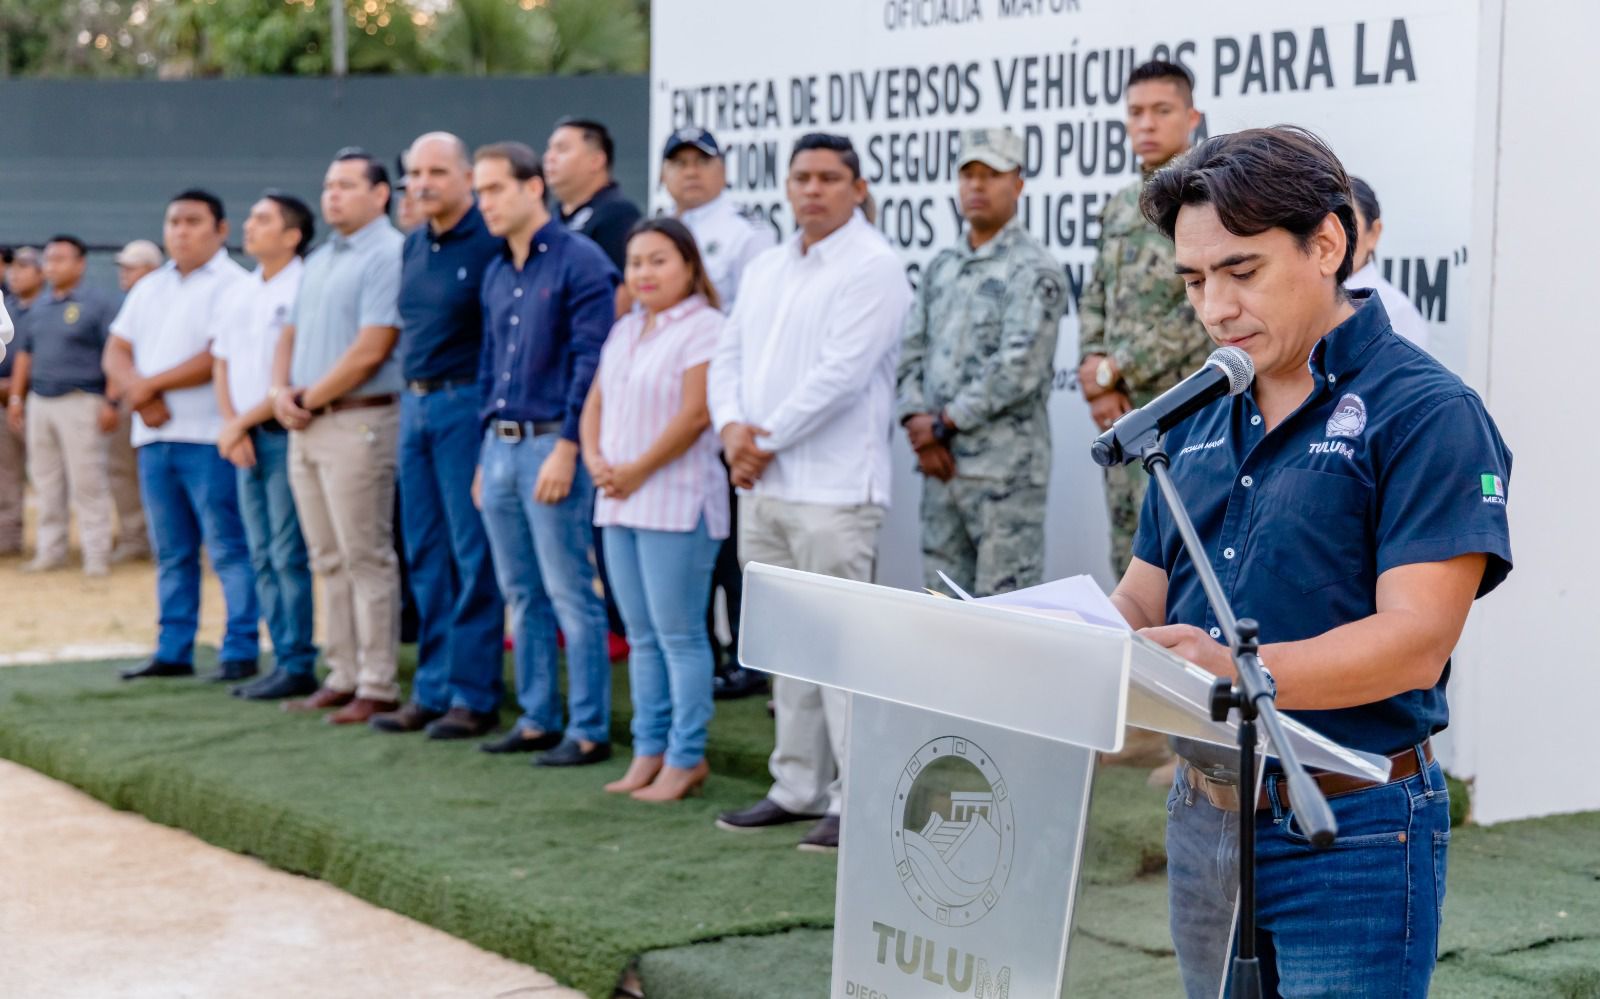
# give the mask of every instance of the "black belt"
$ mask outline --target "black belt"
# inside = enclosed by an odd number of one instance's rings
[[[424,395],[455,388],[470,386],[476,384],[476,378],[454,378],[452,379],[413,379],[407,381],[407,390],[417,395]]]
[[[356,397],[344,397],[336,400],[323,407],[313,411],[313,416],[321,416],[344,411],[369,408],[376,408],[394,404],[398,399],[398,395],[394,393],[388,393],[379,395]]]
[[[559,432],[563,425],[562,421],[524,421],[492,420],[492,427],[498,439],[516,444],[526,438],[536,437]]]
[[[270,418],[260,423],[255,425],[252,429],[263,432],[275,434],[286,434],[290,431],[274,418]]]

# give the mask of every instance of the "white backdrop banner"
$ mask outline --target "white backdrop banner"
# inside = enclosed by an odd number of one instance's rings
[[[693,122],[711,130],[726,148],[732,197],[792,232],[783,184],[791,142],[810,130],[846,134],[858,145],[884,234],[903,254],[913,283],[925,262],[959,237],[954,155],[960,128],[1007,124],[1026,136],[1028,159],[1023,214],[1028,230],[1059,258],[1072,292],[1057,359],[1052,416],[1055,452],[1047,530],[1047,577],[1089,571],[1109,582],[1105,515],[1098,472],[1087,457],[1093,428],[1074,385],[1078,296],[1092,268],[1100,211],[1111,194],[1140,176],[1122,121],[1124,80],[1136,64],[1151,58],[1173,59],[1193,72],[1205,135],[1280,123],[1304,125],[1327,139],[1351,172],[1370,181],[1382,202],[1385,233],[1379,253],[1382,268],[1428,318],[1434,353],[1459,373],[1465,369],[1478,3],[1474,0],[1347,0],[1336,8],[1258,0],[1205,4],[1144,0],[654,0],[651,143],[657,151],[672,129]],[[921,586],[914,461],[902,441],[897,445],[895,494],[881,549],[880,582]]]

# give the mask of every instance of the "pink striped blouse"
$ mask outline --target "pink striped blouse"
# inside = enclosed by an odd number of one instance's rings
[[[697,294],[660,314],[650,334],[642,335],[645,313],[638,308],[617,321],[603,346],[597,375],[602,396],[600,450],[607,463],[615,465],[635,460],[651,446],[682,406],[684,372],[711,359],[725,316]],[[727,472],[719,459],[720,441],[709,427],[686,452],[648,477],[635,493],[619,501],[597,493],[594,523],[643,529],[686,532],[694,529],[703,515],[710,537],[721,540],[730,534]]]

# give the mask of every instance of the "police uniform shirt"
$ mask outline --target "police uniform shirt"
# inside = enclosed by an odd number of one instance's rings
[[[598,244],[620,273],[625,269],[627,236],[642,214],[636,206],[625,198],[616,182],[611,180],[588,201],[570,213],[562,212],[559,220],[569,229],[585,236]]]
[[[110,324],[117,311],[116,303],[97,293],[78,286],[59,298],[52,291],[41,295],[20,323],[15,350],[31,355],[29,390],[43,397],[54,398],[78,391],[104,395],[106,386],[101,359]]]
[[[746,216],[727,195],[720,195],[711,201],[696,208],[683,211],[678,216],[694,237],[708,276],[716,290],[724,313],[731,313],[737,296],[739,282],[746,266],[756,255],[776,245],[776,235],[769,225]]]
[[[1512,568],[1505,504],[1512,457],[1478,395],[1425,352],[1394,333],[1379,298],[1363,291],[1351,293],[1357,312],[1315,344],[1308,361],[1316,386],[1305,402],[1269,434],[1250,391],[1209,407],[1169,433],[1166,444],[1174,480],[1237,615],[1259,620],[1262,644],[1306,640],[1374,614],[1377,578],[1396,566],[1443,561],[1474,552],[1488,555],[1478,597],[1492,591]],[[1446,727],[1448,663],[1436,685],[1358,707],[1289,713],[1344,746],[1385,755],[1404,750]],[[1167,622],[1197,625],[1219,640],[1220,631],[1159,490],[1150,489],[1141,516],[1133,554],[1168,573]]]

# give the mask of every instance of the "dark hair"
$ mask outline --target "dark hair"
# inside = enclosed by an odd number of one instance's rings
[[[515,179],[521,183],[537,177],[543,183],[544,175],[539,155],[528,145],[515,141],[501,141],[479,147],[475,152],[473,158],[474,163],[480,162],[486,159],[501,159],[507,162]]]
[[[554,129],[571,128],[579,130],[587,143],[603,152],[607,170],[611,170],[615,156],[615,145],[612,137],[605,125],[595,120],[574,116],[564,116],[555,123]]]
[[[1351,176],[1349,179],[1351,190],[1360,213],[1368,226],[1381,218],[1381,208],[1375,193],[1369,184],[1359,177]]]
[[[627,236],[627,243],[631,243],[634,238],[645,233],[658,233],[669,239],[691,270],[691,294],[699,293],[714,308],[721,309],[720,298],[708,274],[694,237],[688,228],[678,219],[663,216],[643,219],[634,225]]]
[[[6,265],[10,265],[14,260],[14,251],[12,247],[8,246],[0,246],[0,262]]]
[[[1128,78],[1125,90],[1140,83],[1162,80],[1167,80],[1179,86],[1188,101],[1192,104],[1193,100],[1194,79],[1191,73],[1180,64],[1162,60],[1150,60],[1136,67]]]
[[[77,236],[65,234],[58,234],[49,238],[45,245],[56,243],[63,243],[73,247],[80,259],[86,258],[88,248],[84,241]]]
[[[791,166],[800,153],[812,150],[828,150],[838,154],[846,167],[851,171],[852,180],[860,179],[861,175],[860,159],[850,139],[844,136],[826,133],[815,132],[803,135],[795,142],[789,162]]]
[[[170,198],[168,204],[180,202],[198,202],[206,205],[213,216],[215,224],[219,226],[226,218],[223,203],[220,198],[208,191],[197,188],[191,188],[182,191]]]
[[[304,257],[315,235],[314,217],[308,205],[293,195],[274,189],[268,189],[262,193],[261,197],[274,203],[278,209],[285,228],[297,230],[301,234],[295,250],[295,254]]]
[[[394,187],[386,167],[372,154],[359,147],[346,147],[339,150],[334,157],[334,162],[361,162],[365,164],[364,175],[369,185],[375,186],[381,183],[387,187],[390,193],[385,197],[384,212],[387,213],[390,209]]]
[[[1356,236],[1349,178],[1338,158],[1320,137],[1298,126],[1279,125],[1270,128],[1252,129],[1209,138],[1171,164],[1157,171],[1145,185],[1140,204],[1144,216],[1171,240],[1180,208],[1186,205],[1211,204],[1225,230],[1237,236],[1253,236],[1277,227],[1289,231],[1304,249],[1329,213],[1336,216],[1348,239],[1345,253],[1335,278],[1340,287],[1351,272]]]

